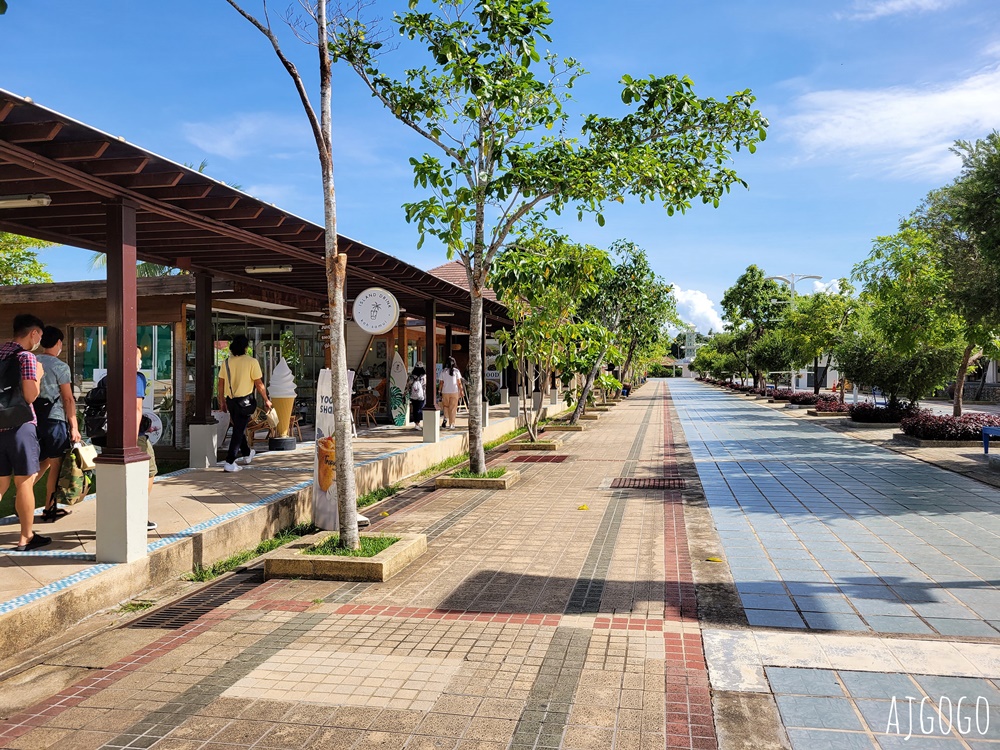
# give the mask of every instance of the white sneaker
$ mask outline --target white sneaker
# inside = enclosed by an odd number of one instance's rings
[[[252,462],[257,453],[255,449],[251,448],[250,454],[242,459],[244,466],[249,466]]]
[[[233,463],[224,463],[223,466],[224,471],[229,472],[237,472],[242,470],[242,467],[237,464]]]

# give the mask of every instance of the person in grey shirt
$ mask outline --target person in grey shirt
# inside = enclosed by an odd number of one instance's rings
[[[54,326],[45,326],[41,341],[42,352],[37,359],[43,364],[44,372],[40,385],[40,393],[34,404],[38,421],[38,438],[40,450],[40,477],[48,470],[46,485],[46,503],[40,521],[51,522],[70,514],[68,510],[58,507],[55,500],[56,487],[63,459],[73,444],[81,441],[76,412],[76,402],[73,394],[72,375],[67,363],[57,357],[62,353],[64,333]]]

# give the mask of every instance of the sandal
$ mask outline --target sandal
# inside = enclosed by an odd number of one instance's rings
[[[37,533],[34,533],[28,543],[14,547],[14,552],[25,552],[34,550],[47,545],[52,541],[50,537],[43,536]]]
[[[44,507],[39,521],[45,523],[54,522],[59,519],[70,515],[72,511],[67,510],[56,505],[52,507]]]

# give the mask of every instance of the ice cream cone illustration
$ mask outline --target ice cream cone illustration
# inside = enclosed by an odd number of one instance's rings
[[[332,436],[320,438],[317,442],[318,470],[318,481],[319,487],[322,492],[327,492],[333,484],[335,473],[335,438]]]
[[[287,437],[289,433],[289,425],[296,394],[296,387],[294,377],[285,359],[281,358],[272,371],[268,388],[268,392],[279,419],[277,430],[277,437]]]

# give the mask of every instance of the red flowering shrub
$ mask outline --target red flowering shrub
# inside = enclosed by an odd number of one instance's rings
[[[822,412],[841,412],[845,413],[849,412],[850,407],[845,403],[840,402],[839,398],[833,397],[821,397],[816,403],[816,410]]]
[[[901,421],[901,428],[905,435],[926,440],[973,441],[982,439],[982,427],[987,426],[1000,426],[1000,416],[975,412],[956,417],[948,415],[936,415],[922,409],[918,413]]]
[[[790,401],[793,393],[790,389],[774,389],[771,393],[771,397],[777,401]]]
[[[849,406],[849,413],[852,421],[871,423],[894,423],[911,416],[920,411],[916,405],[908,403],[896,403],[885,407],[876,405],[871,402],[862,402]]]
[[[801,405],[813,405],[817,403],[820,397],[818,395],[811,392],[803,391],[797,391],[792,393],[789,399],[792,404]]]

